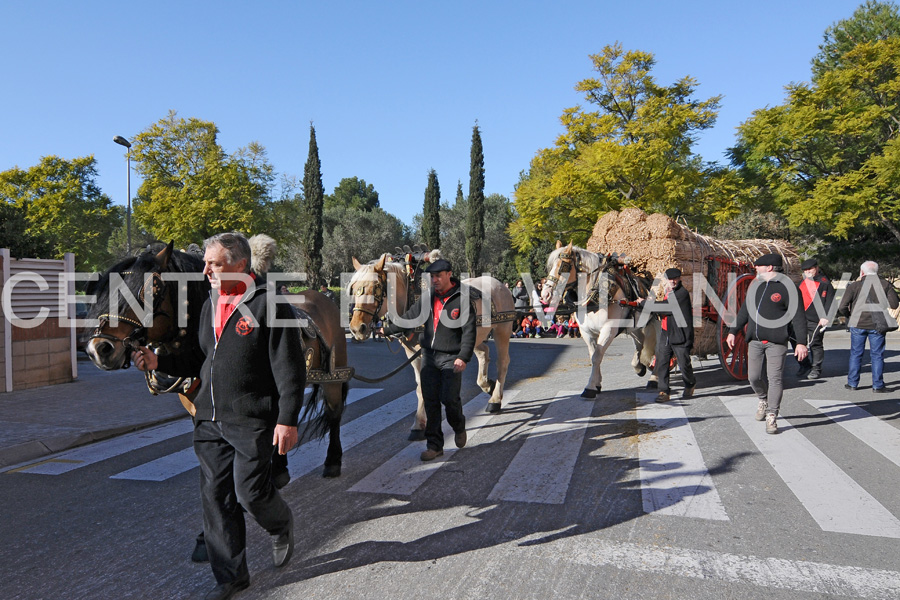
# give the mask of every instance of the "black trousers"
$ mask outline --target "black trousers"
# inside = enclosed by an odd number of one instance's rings
[[[211,567],[217,582],[221,584],[249,578],[246,556],[246,530],[243,507],[271,536],[285,533],[290,523],[290,510],[272,483],[273,428],[251,427],[216,421],[199,421],[194,427],[194,448],[200,464],[200,477],[205,539]]]
[[[690,347],[683,345],[672,345],[667,342],[667,337],[664,332],[660,341],[666,343],[658,343],[656,348],[654,373],[658,379],[658,391],[669,393],[670,389],[669,384],[670,375],[669,364],[674,353],[679,366],[683,383],[685,388],[694,387],[696,382],[693,372],[690,354]]]
[[[460,395],[462,373],[454,373],[453,366],[457,354],[424,351],[423,356],[423,363],[420,375],[424,407],[427,421],[425,431],[427,449],[442,450],[444,443],[442,423],[441,405],[445,408],[447,421],[455,432],[459,433],[465,430],[465,422]]]
[[[811,367],[811,369],[821,372],[822,367],[824,360],[824,328],[818,328],[818,321],[807,321],[807,328],[810,333],[815,332],[808,344],[809,353],[806,359],[800,362],[802,367]]]

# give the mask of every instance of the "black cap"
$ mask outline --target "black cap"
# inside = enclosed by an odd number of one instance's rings
[[[780,254],[765,254],[756,259],[753,266],[764,266],[783,267],[783,260]]]
[[[425,270],[425,272],[430,273],[435,273],[445,271],[452,271],[452,267],[450,262],[444,259],[438,259],[429,265]]]
[[[682,276],[682,272],[677,268],[670,268],[665,271],[665,277],[670,280],[678,278]]]
[[[802,262],[800,266],[801,270],[806,270],[811,269],[818,266],[817,260],[813,257]]]

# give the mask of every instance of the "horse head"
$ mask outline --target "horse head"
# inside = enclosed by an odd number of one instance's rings
[[[349,294],[354,302],[350,325],[350,331],[356,340],[363,341],[368,338],[375,326],[374,323],[383,317],[388,309],[385,300],[387,296],[387,285],[388,273],[386,269],[388,254],[383,254],[378,260],[364,265],[359,262],[355,256],[351,258],[356,271],[349,284]]]
[[[149,346],[158,351],[172,351],[182,345],[182,339],[190,334],[187,325],[180,325],[176,308],[176,281],[166,279],[164,272],[202,272],[202,261],[190,254],[174,251],[171,243],[157,253],[147,251],[138,256],[121,261],[102,274],[89,292],[97,298],[88,318],[97,322],[86,347],[86,353],[97,367],[108,371],[130,367],[130,353],[139,346]],[[188,301],[196,295],[189,292]]]

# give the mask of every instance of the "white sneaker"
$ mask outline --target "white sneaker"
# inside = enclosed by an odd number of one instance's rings
[[[768,413],[766,416],[766,434],[778,434],[778,428],[776,420],[777,416],[773,413]]]
[[[766,414],[768,407],[766,400],[759,400],[758,407],[755,417],[756,421],[762,421],[766,419]]]

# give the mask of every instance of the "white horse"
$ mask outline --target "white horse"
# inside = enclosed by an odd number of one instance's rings
[[[481,293],[478,298],[473,298],[476,309],[476,339],[474,352],[478,360],[477,384],[485,392],[491,395],[485,411],[492,413],[500,412],[505,381],[509,363],[509,347],[515,315],[513,298],[508,288],[491,276],[464,279],[461,283]],[[353,264],[356,271],[351,279],[348,290],[355,303],[349,329],[356,340],[365,341],[375,328],[374,322],[385,317],[389,308],[394,315],[403,315],[412,302],[410,274],[405,264],[391,261],[387,253],[377,260],[364,265],[353,256]],[[426,419],[421,388],[420,372],[422,360],[420,356],[411,363],[415,370],[418,403],[414,426],[410,433],[410,440],[423,440]],[[497,354],[497,380],[491,380],[488,376],[490,353],[486,340],[492,332]],[[408,358],[420,349],[418,332],[400,339]],[[491,325],[481,325],[483,313],[491,316]],[[438,255],[432,252],[431,261],[435,260]]]
[[[570,243],[565,247],[558,240],[556,250],[551,253],[547,262],[548,275],[542,289],[542,300],[554,306],[565,294],[565,290],[578,285],[578,273],[587,275],[586,290],[589,297],[579,299],[581,304],[587,304],[587,311],[576,316],[580,326],[581,336],[587,345],[592,365],[590,378],[580,397],[588,399],[595,398],[601,390],[602,376],[600,367],[605,353],[615,337],[624,330],[632,339],[636,350],[630,363],[638,376],[644,376],[654,357],[658,326],[655,319],[643,327],[637,327],[636,309],[628,304],[648,294],[652,281],[635,274],[625,265],[620,264],[617,258],[587,251]],[[656,376],[651,373],[647,388],[656,388]],[[567,276],[567,280],[561,284],[562,279]]]

